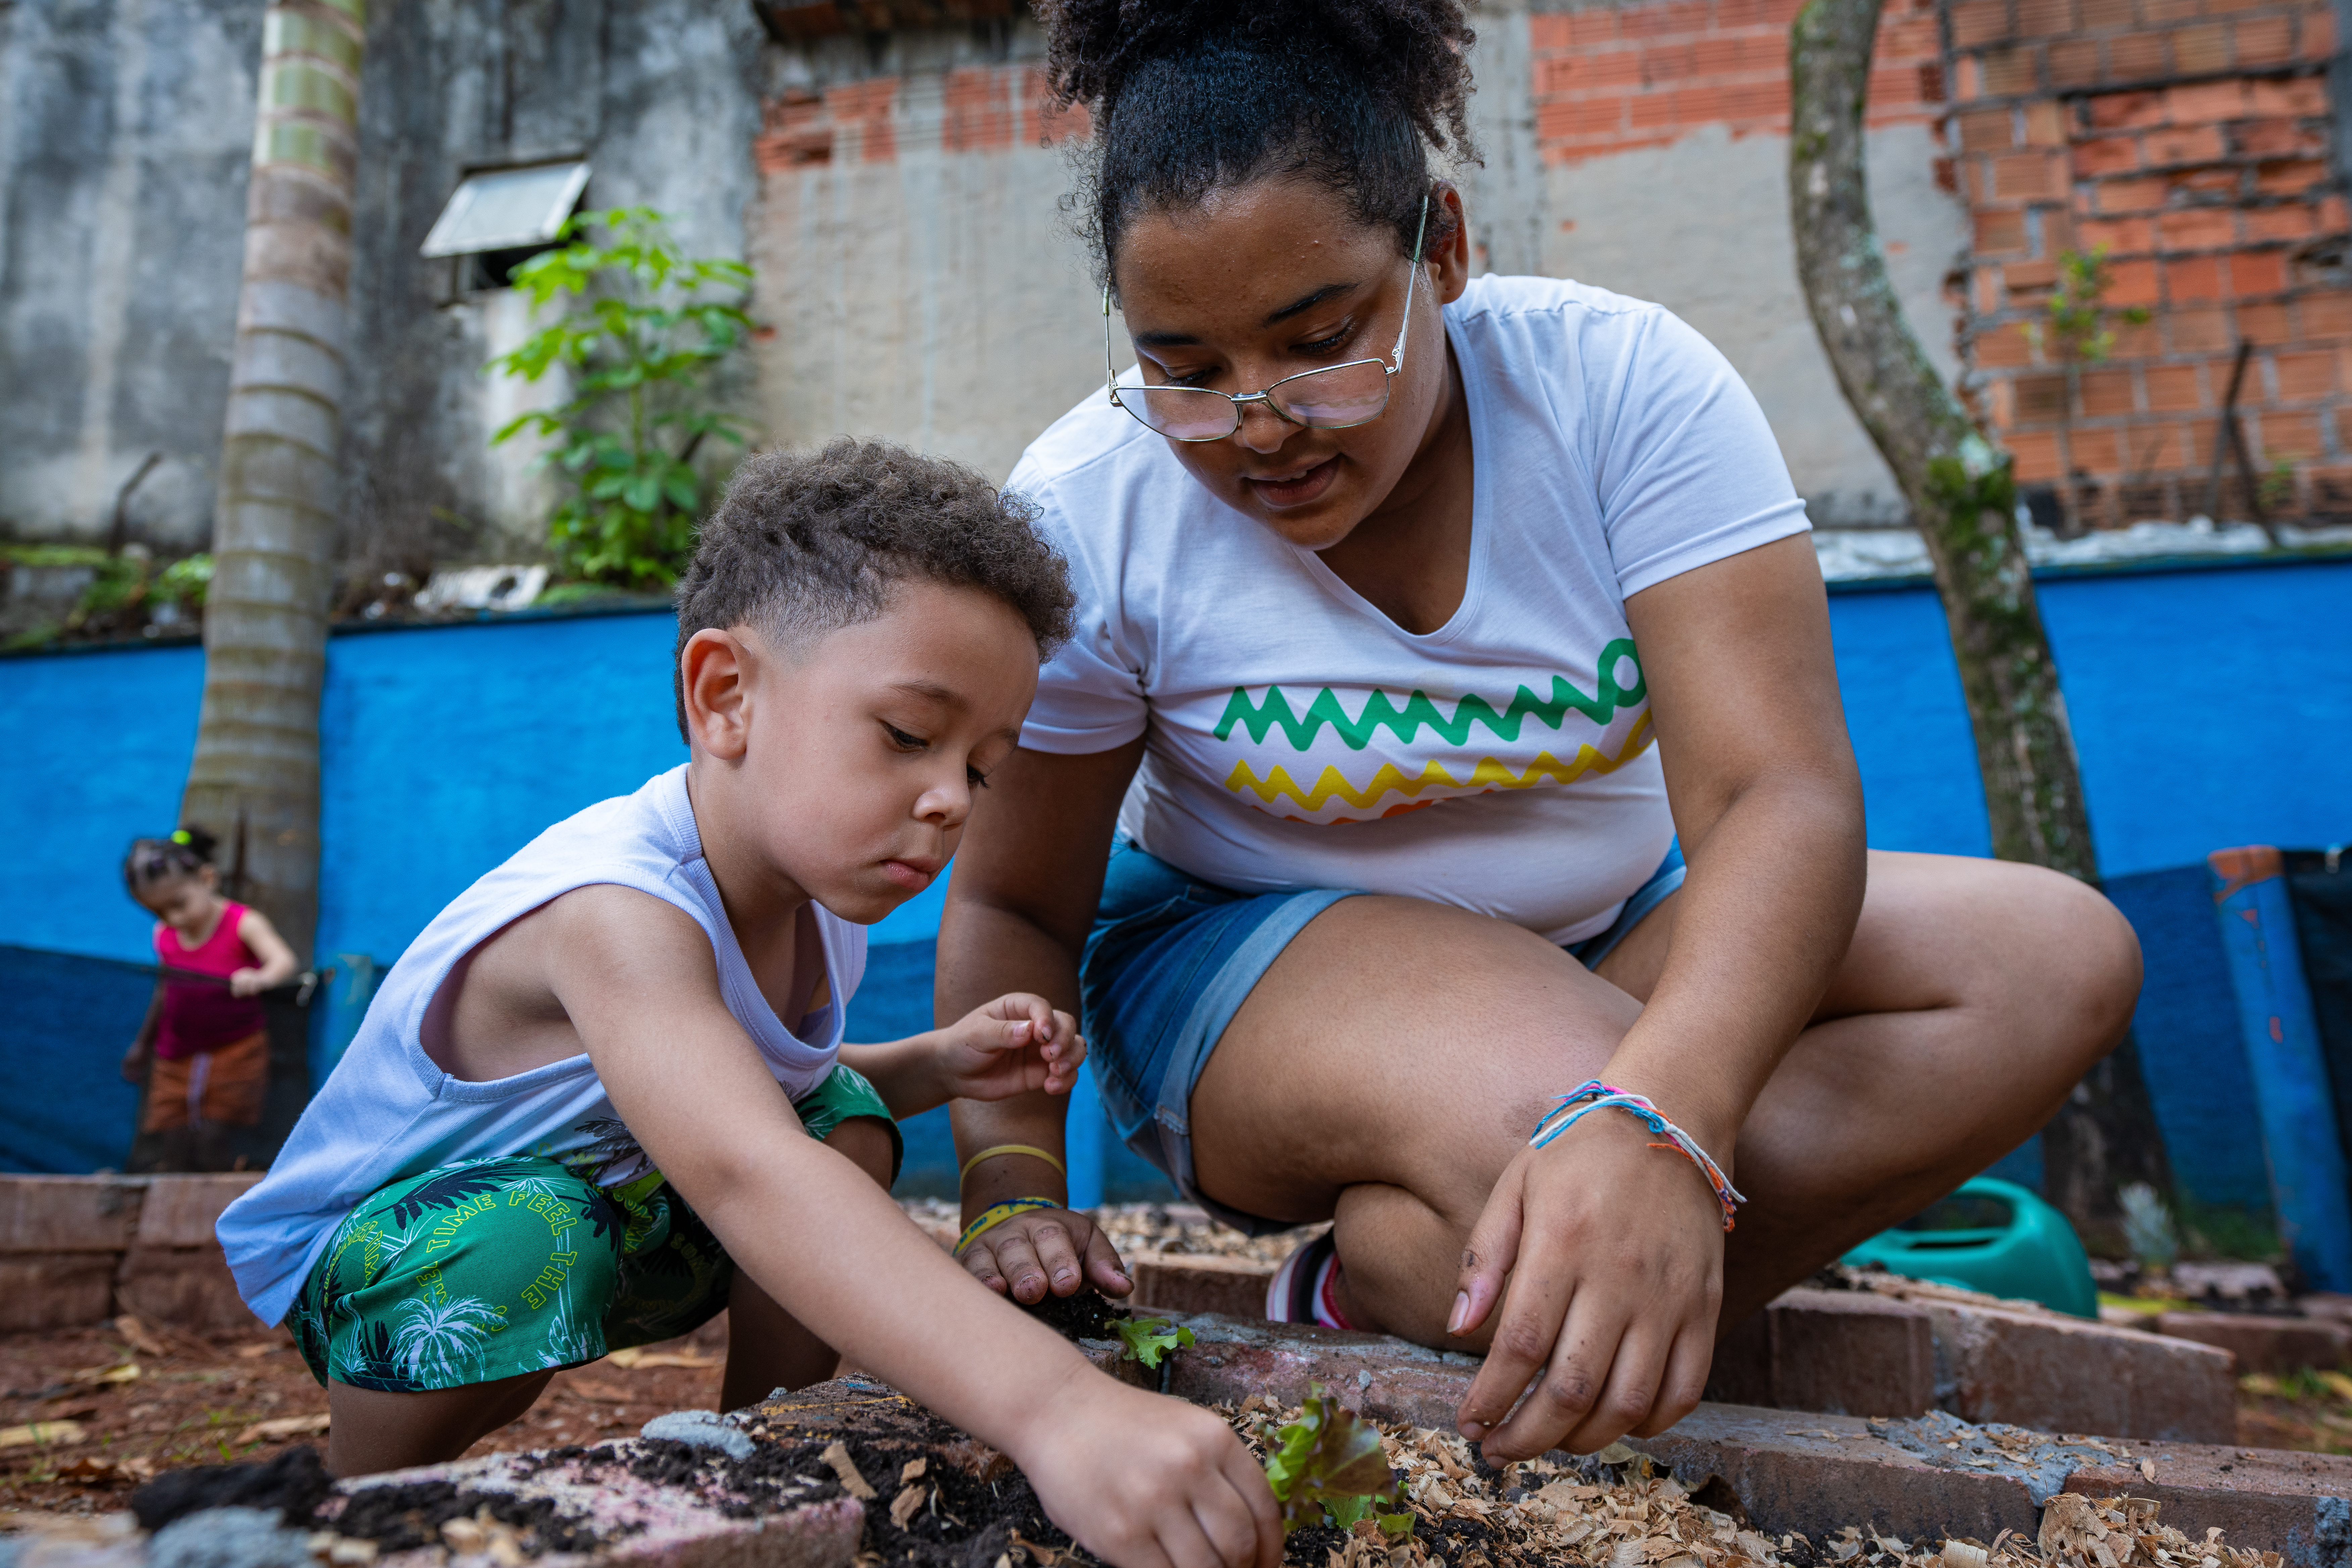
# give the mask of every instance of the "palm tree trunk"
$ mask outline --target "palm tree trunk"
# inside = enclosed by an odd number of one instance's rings
[[[209,826],[230,847],[234,893],[263,910],[307,963],[315,932],[318,858],[318,713],[341,497],[339,454],[365,0],[273,0],[266,13],[242,284],[214,532],[215,566],[205,613],[206,672],[197,745],[183,803],[183,819]]]
[[[2011,460],[1979,428],[1913,337],[1888,275],[1868,199],[1864,141],[1867,83],[1882,0],[1812,0],[1798,16],[1790,33],[1791,129],[1790,189],[1800,278],[1813,321],[1843,393],[1903,489],[1930,555],[1972,728],[1996,858],[2043,865],[2095,884],[2098,878],[2074,744],[2018,522]],[[2114,1220],[2116,1188],[2134,1179],[2167,1185],[2167,1160],[2129,1037],[2080,1085],[2044,1134],[2045,1187],[2079,1225],[2104,1231]]]

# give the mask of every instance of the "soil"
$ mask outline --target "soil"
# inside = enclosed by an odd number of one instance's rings
[[[1125,1307],[1115,1304],[1090,1287],[1085,1287],[1067,1298],[1048,1295],[1034,1305],[1019,1304],[1032,1316],[1071,1341],[1112,1339],[1116,1332],[1114,1323],[1132,1316]]]

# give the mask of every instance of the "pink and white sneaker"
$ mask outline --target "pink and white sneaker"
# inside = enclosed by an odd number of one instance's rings
[[[1335,1293],[1339,1265],[1332,1232],[1328,1231],[1290,1253],[1268,1284],[1265,1316],[1271,1321],[1315,1324],[1340,1330],[1355,1330],[1339,1308]]]

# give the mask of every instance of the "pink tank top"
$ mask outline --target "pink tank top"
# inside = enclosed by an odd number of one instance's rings
[[[266,1025],[260,999],[237,997],[224,984],[167,977],[155,1045],[158,1058],[178,1059],[210,1051],[260,1031]],[[259,967],[260,962],[237,933],[247,907],[229,901],[209,938],[195,948],[184,947],[179,932],[159,921],[152,938],[159,964],[168,970],[190,971],[226,977],[239,969]]]

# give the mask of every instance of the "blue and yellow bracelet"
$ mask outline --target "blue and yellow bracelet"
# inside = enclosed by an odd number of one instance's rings
[[[1042,1197],[1023,1197],[998,1203],[984,1210],[965,1227],[953,1248],[954,1255],[960,1258],[973,1241],[989,1229],[1023,1213],[1037,1209],[1059,1208],[1063,1205],[1060,1200]]]

